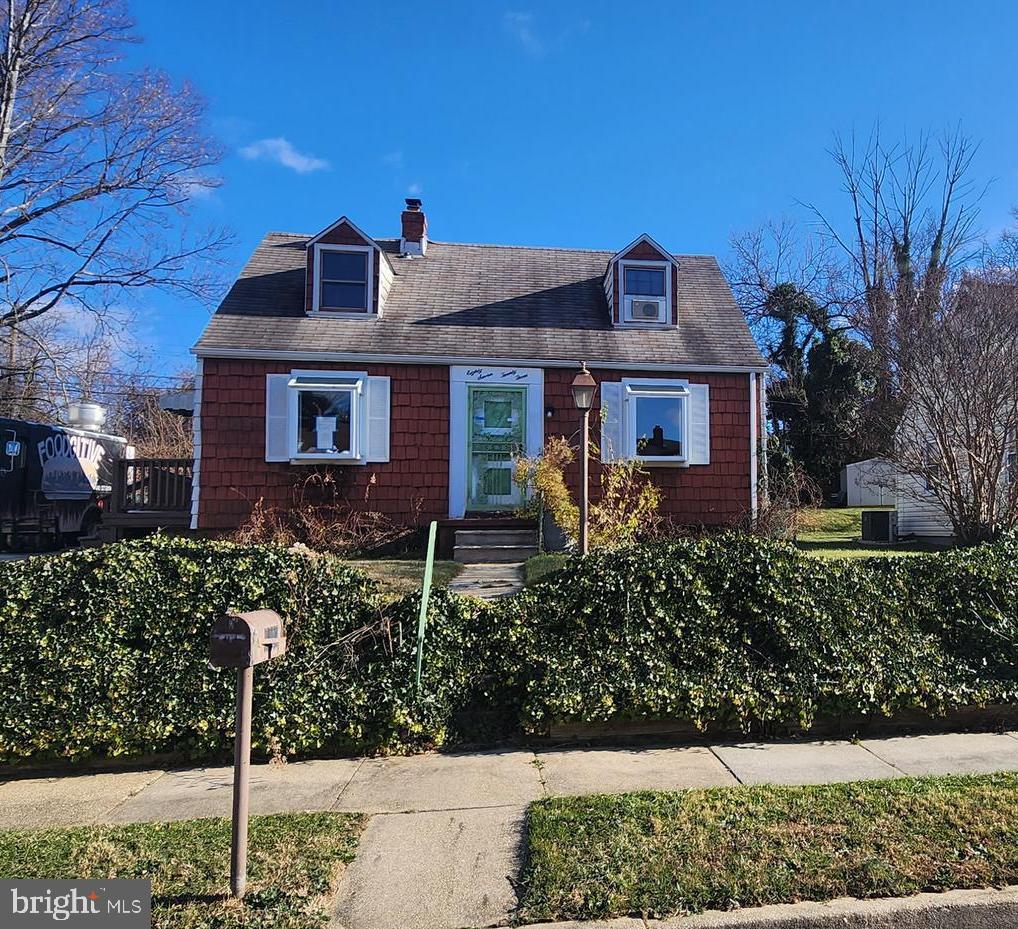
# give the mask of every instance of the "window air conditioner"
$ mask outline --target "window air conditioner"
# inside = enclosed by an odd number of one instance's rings
[[[630,309],[631,317],[633,321],[660,322],[663,316],[664,301],[659,299],[651,299],[635,298],[631,300]]]

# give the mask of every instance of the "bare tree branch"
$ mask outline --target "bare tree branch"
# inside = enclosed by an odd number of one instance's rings
[[[230,238],[220,229],[195,234],[189,227],[190,194],[219,184],[210,172],[221,155],[204,128],[204,104],[192,88],[174,86],[166,76],[152,71],[130,72],[118,61],[125,44],[134,41],[131,23],[120,0],[3,0],[0,9],[0,335],[9,346],[17,342],[15,331],[69,304],[97,315],[139,288],[162,288],[210,301],[221,288],[218,259]]]

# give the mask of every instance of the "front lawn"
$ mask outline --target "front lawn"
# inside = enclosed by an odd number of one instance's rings
[[[524,583],[528,585],[532,584],[546,576],[567,566],[570,560],[570,556],[563,552],[545,552],[533,556],[524,563]]]
[[[247,894],[242,905],[229,896],[230,822],[224,819],[34,830],[0,830],[0,875],[6,878],[72,879],[77,878],[149,878],[152,882],[152,925],[158,929],[229,929],[233,928],[317,929],[326,923],[332,910],[332,898],[345,865],[352,861],[365,818],[355,814],[303,813],[253,817],[250,822]]]
[[[395,599],[409,593],[420,591],[423,585],[424,560],[388,559],[366,559],[348,562],[350,565],[362,571],[378,582],[386,596]],[[434,564],[433,583],[435,587],[446,587],[462,570],[464,566],[456,561],[436,560]]]
[[[891,545],[862,544],[861,539],[861,524],[863,508],[854,507],[831,509],[811,509],[804,512],[805,529],[799,532],[794,544],[803,551],[815,557],[828,558],[865,558],[877,555],[889,556],[910,555],[939,550],[918,542],[908,542]]]
[[[1001,886],[1018,883],[1018,773],[982,776],[909,779],[804,787],[762,786],[546,799],[531,807],[521,913],[525,921],[588,920],[630,915],[657,918],[686,913],[851,896],[861,898],[909,895],[925,891]]]

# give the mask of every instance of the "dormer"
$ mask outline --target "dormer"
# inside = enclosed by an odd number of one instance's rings
[[[344,216],[307,242],[305,311],[312,315],[360,318],[376,318],[382,314],[393,275],[389,259],[376,242],[360,230],[354,223]]]
[[[677,288],[677,263],[674,257],[645,233],[615,254],[609,262],[604,279],[604,289],[613,325],[622,328],[664,328],[678,325],[678,316],[675,296]]]

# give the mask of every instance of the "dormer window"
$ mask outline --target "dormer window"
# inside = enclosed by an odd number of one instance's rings
[[[313,311],[349,314],[368,314],[373,312],[372,297],[372,267],[373,249],[369,246],[338,246],[315,244],[317,283],[314,293]]]
[[[670,266],[664,262],[635,262],[631,263],[623,261],[620,265],[622,284],[622,323],[637,325],[665,325],[670,322],[671,284]]]
[[[613,325],[649,328],[671,327],[677,324],[674,290],[678,265],[675,257],[644,233],[613,256],[607,266],[603,281],[604,292]]]

